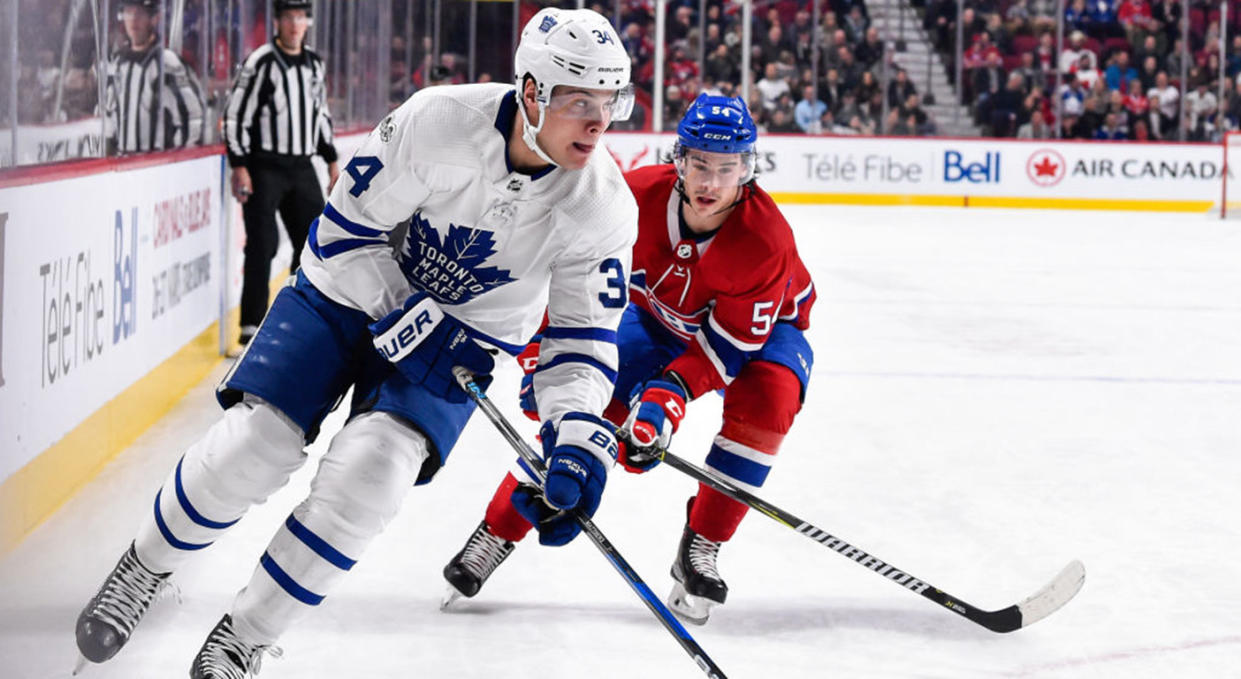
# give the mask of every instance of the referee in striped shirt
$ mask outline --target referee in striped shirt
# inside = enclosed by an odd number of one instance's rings
[[[175,53],[159,45],[160,0],[121,0],[120,17],[128,42],[108,62],[106,78],[105,118],[107,122],[109,154],[146,152],[201,144],[205,109],[200,86],[195,76]]]
[[[276,38],[253,51],[246,59],[230,93],[225,123],[228,160],[233,172],[232,193],[243,206],[246,235],[239,340],[244,346],[254,335],[267,310],[271,261],[279,245],[275,215],[278,210],[294,248],[290,269],[296,272],[311,222],[324,210],[324,196],[310,157],[318,154],[329,164],[329,193],[339,174],[331,120],[326,103],[325,70],[322,59],[302,44],[311,22],[311,0],[275,0]]]

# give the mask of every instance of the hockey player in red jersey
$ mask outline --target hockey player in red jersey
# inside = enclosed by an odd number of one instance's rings
[[[620,359],[612,400],[604,416],[621,429],[620,463],[638,474],[656,465],[655,448],[668,446],[690,400],[721,389],[724,397],[723,423],[706,457],[706,466],[751,492],[762,485],[803,400],[813,357],[804,335],[815,292],[788,225],[772,198],[755,184],[755,126],[743,100],[701,95],[694,101],[679,125],[673,164],[639,168],[625,177],[639,205],[639,236],[633,252],[632,298],[616,336]],[[576,533],[576,524],[547,521],[527,483],[529,475],[519,463],[497,490],[480,525],[443,571],[450,587],[445,606],[458,596],[472,596],[533,526],[538,525],[542,544],[561,544]],[[686,526],[671,572],[675,582],[668,607],[690,622],[705,623],[711,607],[725,601],[728,590],[716,567],[718,551],[734,534],[748,508],[703,484],[688,502]],[[540,352],[537,340],[520,358],[527,373],[522,390],[522,409],[536,421],[541,372],[569,358]],[[548,326],[541,337],[559,337],[573,330]]]

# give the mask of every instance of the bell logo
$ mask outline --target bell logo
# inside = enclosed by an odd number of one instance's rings
[[[1054,186],[1062,180],[1066,173],[1066,164],[1064,158],[1056,151],[1052,149],[1039,149],[1030,155],[1026,164],[1027,176],[1032,183],[1043,188]]]

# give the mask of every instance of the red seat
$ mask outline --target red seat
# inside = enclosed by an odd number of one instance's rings
[[[1034,52],[1038,44],[1038,39],[1031,35],[1015,35],[1012,40],[1012,44],[1013,52],[1018,55],[1027,52]]]
[[[1104,53],[1109,55],[1118,51],[1122,51],[1131,53],[1131,46],[1128,40],[1123,37],[1108,37],[1103,44],[1103,49]]]
[[[1002,65],[1005,71],[1010,71],[1020,66],[1021,64],[1021,59],[1020,55],[1004,55],[1003,58]]]

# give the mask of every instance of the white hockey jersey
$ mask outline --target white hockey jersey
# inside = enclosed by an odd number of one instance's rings
[[[626,304],[632,245],[636,238],[637,206],[615,162],[600,148],[583,170],[572,171],[551,167],[532,176],[513,171],[506,148],[518,106],[514,88],[500,83],[434,87],[419,91],[379,124],[348,163],[321,216],[312,224],[301,268],[313,285],[339,304],[362,310],[376,320],[402,304],[413,291],[424,290],[483,343],[516,356],[538,329],[545,307],[548,315],[537,380],[541,417],[554,422],[570,410],[600,414],[609,401],[617,368],[616,329]],[[408,231],[394,250],[389,244],[390,231],[408,220]]]

